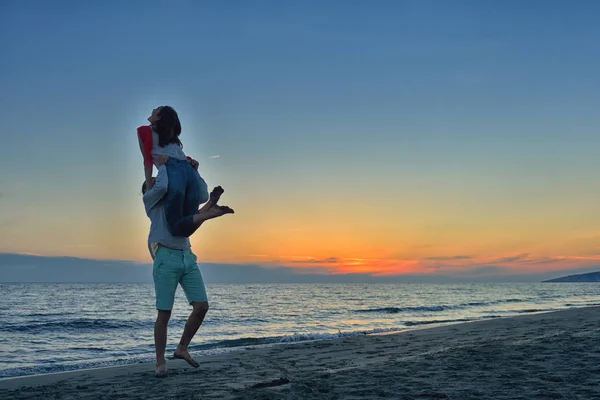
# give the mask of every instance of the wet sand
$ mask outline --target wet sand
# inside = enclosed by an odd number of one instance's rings
[[[0,399],[301,399],[474,399],[600,399],[600,307],[585,308],[459,324],[410,331],[389,335],[373,335],[253,349],[197,358],[201,367],[195,370],[180,360],[169,360],[170,376],[162,379],[153,378],[153,364],[140,364],[92,370],[0,380]]]

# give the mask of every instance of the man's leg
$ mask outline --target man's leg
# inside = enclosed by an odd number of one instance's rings
[[[166,348],[168,324],[171,314],[171,310],[158,310],[157,317],[154,328],[154,334],[156,353],[156,376],[166,376],[167,372],[165,354]]]
[[[209,308],[205,287],[201,273],[197,265],[197,259],[191,250],[187,250],[184,255],[184,259],[186,270],[180,281],[182,287],[190,304],[192,305],[193,309],[187,321],[178,347],[174,354],[176,358],[184,359],[190,365],[197,368],[200,365],[190,356],[188,348],[189,344],[201,325]]]
[[[209,308],[208,302],[192,302],[193,309],[187,321],[179,344],[174,354],[176,358],[184,359],[189,364],[196,368],[200,365],[190,356],[188,348],[189,344],[201,325]]]
[[[158,310],[157,319],[155,323],[154,332],[156,355],[156,376],[161,377],[167,376],[165,353],[167,337],[167,328],[174,302],[176,289],[182,272],[181,263],[181,252],[168,249],[161,247],[158,250],[154,260],[153,269],[153,277],[155,286],[156,304],[156,309]]]

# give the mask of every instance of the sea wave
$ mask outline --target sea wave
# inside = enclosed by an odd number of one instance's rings
[[[557,310],[554,308],[534,308],[532,309],[528,309],[518,310],[515,312],[520,313],[534,313],[552,311]]]
[[[463,318],[465,319],[455,319],[435,320],[413,321],[407,321],[403,323],[407,326],[416,326],[434,324],[454,323],[461,322],[468,322],[473,320],[474,319],[469,319]]]
[[[404,327],[397,328],[375,329],[367,330],[325,333],[310,332],[306,333],[295,333],[287,335],[262,337],[247,337],[235,339],[218,341],[190,346],[189,349],[192,354],[210,354],[253,347],[327,340],[355,336],[398,332],[407,329]],[[0,378],[64,372],[76,370],[149,362],[153,360],[151,353],[146,353],[127,357],[90,361],[86,361],[57,364],[33,366],[0,370]],[[104,352],[105,348],[95,348],[99,352]]]
[[[448,310],[455,308],[451,306],[419,306],[415,307],[388,307],[368,309],[363,309],[355,310],[355,312],[364,313],[382,313],[393,314],[407,312],[438,312]]]
[[[508,303],[514,303],[527,302],[527,299],[504,299],[500,300],[487,302],[471,302],[461,303],[454,305],[437,305],[427,306],[405,307],[388,307],[368,309],[362,309],[354,310],[354,312],[365,313],[385,313],[389,314],[404,313],[435,312],[440,312],[450,310],[466,309],[472,307],[482,307]]]
[[[415,326],[435,324],[445,324],[465,322],[469,322],[488,319],[502,318],[502,316],[496,315],[485,315],[477,318],[468,318],[446,319],[431,320],[411,321],[405,321],[404,324],[409,327]]]
[[[131,329],[149,325],[149,322],[140,320],[134,320],[100,319],[79,318],[68,320],[57,320],[45,322],[25,323],[5,323],[0,326],[0,332],[13,332],[34,334],[42,332],[79,330],[78,331],[92,330],[96,331],[100,330]]]

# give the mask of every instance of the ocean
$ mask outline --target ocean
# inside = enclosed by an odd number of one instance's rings
[[[512,284],[217,284],[207,285],[210,307],[205,321],[192,342],[190,351],[197,356],[241,349],[245,347],[317,340],[325,340],[346,336],[396,332],[439,323],[455,323],[600,304],[600,285],[591,283],[552,283]],[[0,284],[0,378],[153,361],[154,290],[152,284]],[[190,310],[179,288],[169,328],[167,354],[171,354],[178,342]]]

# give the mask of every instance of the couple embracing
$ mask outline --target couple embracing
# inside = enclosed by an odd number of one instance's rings
[[[189,353],[188,346],[202,323],[209,307],[206,291],[202,276],[197,264],[197,258],[191,249],[189,237],[207,220],[234,213],[233,209],[217,204],[224,191],[219,185],[209,194],[207,184],[198,172],[198,162],[184,154],[180,140],[181,126],[177,113],[172,107],[163,106],[155,108],[148,119],[151,125],[138,127],[138,138],[144,161],[145,180],[142,187],[144,207],[151,223],[147,246],[153,259],[153,277],[155,289],[157,314],[154,330],[156,354],[156,377],[164,377],[168,375],[165,356],[167,337],[167,328],[174,302],[177,285],[181,285],[188,301],[193,309],[187,321],[179,344],[174,354],[175,358],[182,359],[195,368],[199,366]],[[152,174],[154,166],[159,170],[155,178]]]

